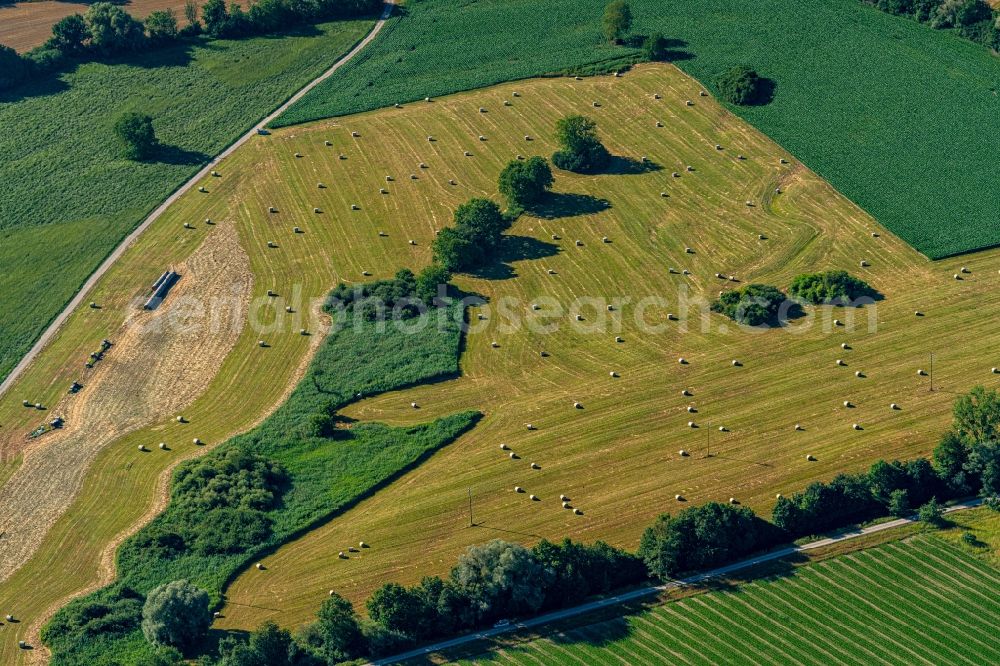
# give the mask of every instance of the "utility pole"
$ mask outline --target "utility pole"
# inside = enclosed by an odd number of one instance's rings
[[[712,429],[711,425],[711,421],[709,419],[708,423],[707,434],[707,447],[706,458],[712,457],[711,450],[711,433]]]
[[[929,391],[932,392],[934,391],[933,379],[934,363],[934,354],[932,351],[930,354],[930,386]]]
[[[469,527],[474,527],[473,516],[473,503],[472,488],[470,487],[468,488],[469,506]]]

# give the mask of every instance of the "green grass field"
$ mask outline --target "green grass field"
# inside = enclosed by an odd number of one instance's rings
[[[233,41],[206,41],[149,53],[121,63],[86,63],[59,77],[49,77],[0,95],[0,180],[0,301],[0,377],[5,376],[103,259],[146,215],[213,156],[332,63],[370,29],[372,20],[353,20],[320,25],[296,35]],[[111,128],[119,112],[134,110],[150,114],[164,149],[157,161],[137,165],[119,157]]]
[[[677,0],[666,5],[656,0],[632,0],[636,35],[658,30],[676,41],[677,65],[710,87],[716,75],[731,65],[747,62],[777,83],[775,100],[768,106],[733,109],[928,257],[937,258],[1000,244],[995,215],[1000,206],[995,155],[1000,153],[1000,58],[956,36],[877,11],[856,0],[806,0],[791,7],[779,0]],[[290,109],[279,121],[280,125],[357,112],[556,71],[614,66],[635,57],[637,50],[603,45],[599,23],[605,0],[554,0],[540,5],[530,0],[483,0],[456,4],[447,0],[410,0],[405,17],[398,18],[363,57]]]
[[[933,537],[923,536],[899,543],[893,543],[793,569],[791,574],[756,581],[725,591],[710,592],[663,605],[647,612],[561,632],[528,643],[511,645],[460,664],[650,664],[884,664],[983,664],[1000,662],[1000,646],[994,638],[994,628],[1000,617],[1000,572]]]

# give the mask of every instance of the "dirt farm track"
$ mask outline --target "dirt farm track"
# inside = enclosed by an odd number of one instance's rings
[[[64,2],[48,0],[35,2],[22,2],[11,4],[0,4],[0,44],[13,48],[19,52],[24,52],[44,43],[51,34],[51,27],[62,18],[77,13],[85,13],[90,4],[83,2]],[[128,0],[120,4],[130,13],[140,19],[157,10],[172,8],[176,14],[180,24],[184,24],[183,14],[184,0]]]

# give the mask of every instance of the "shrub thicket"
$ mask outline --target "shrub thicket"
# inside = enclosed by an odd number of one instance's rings
[[[901,16],[906,16],[927,24],[936,29],[946,29],[955,31],[965,38],[995,50],[1000,50],[1000,9],[995,9],[983,0],[863,0],[886,12]]]
[[[142,611],[142,631],[147,640],[151,643],[183,649],[188,649],[204,637],[212,621],[212,616],[209,610],[209,595],[186,580],[167,583],[152,590],[147,596]]]
[[[114,133],[121,145],[124,157],[131,160],[145,160],[152,156],[158,145],[158,141],[155,135],[152,118],[148,115],[135,112],[127,112],[119,116],[115,122],[113,128]]]
[[[849,274],[845,271],[827,271],[800,275],[794,278],[789,288],[789,293],[796,298],[815,304],[833,304],[846,305],[866,299],[875,299],[879,293],[864,281]]]
[[[711,304],[712,311],[722,313],[739,323],[751,326],[759,326],[777,323],[782,304],[787,300],[785,294],[775,287],[761,284],[749,284],[737,289],[723,292],[718,299]]]
[[[350,285],[342,283],[329,294],[325,306],[326,311],[332,313],[343,308],[363,317],[367,320],[408,319],[423,313],[429,307],[445,305],[440,296],[446,296],[451,276],[449,271],[441,265],[433,264],[416,275],[409,269],[400,269],[392,279],[362,284]]]
[[[633,18],[630,6],[625,0],[613,0],[606,5],[602,20],[602,26],[604,34],[608,41],[616,44],[621,43],[631,27]]]

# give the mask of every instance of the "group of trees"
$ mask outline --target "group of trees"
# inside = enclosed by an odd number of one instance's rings
[[[765,82],[755,70],[748,65],[737,65],[723,72],[715,78],[715,83],[721,97],[732,104],[745,105],[753,104],[765,101]]]
[[[0,44],[0,90],[12,88],[27,80],[29,76],[55,70],[68,61],[92,58],[105,58],[163,47],[183,39],[197,36],[203,29],[212,37],[239,38],[253,35],[274,33],[302,24],[375,12],[381,5],[381,0],[258,0],[245,11],[236,2],[227,6],[224,0],[208,0],[200,9],[194,0],[188,0],[184,13],[187,24],[182,30],[173,9],[153,11],[141,22],[119,6],[109,2],[98,2],[91,5],[84,14],[74,14],[63,18],[52,27],[52,35],[45,44],[22,55]]]
[[[324,308],[329,312],[339,308],[348,308],[368,320],[384,320],[390,316],[397,319],[411,318],[420,314],[428,308],[441,305],[439,298],[447,288],[451,277],[449,270],[440,264],[436,263],[427,267],[417,274],[408,269],[400,269],[392,279],[354,285],[339,284],[329,295]]]
[[[534,204],[539,202],[554,182],[553,176],[547,161],[543,157],[534,156],[524,160],[511,160],[500,173],[498,184],[500,193],[506,199],[509,211],[516,211],[527,208]]]
[[[909,17],[938,29],[950,29],[958,31],[962,36],[995,50],[1000,50],[1000,10],[994,9],[985,0],[863,0],[881,10],[897,15]]]
[[[789,288],[791,299],[777,287],[760,284],[749,284],[733,290],[725,291],[710,306],[712,311],[721,313],[742,324],[750,326],[777,325],[784,306],[800,303],[822,304],[847,306],[864,303],[866,299],[874,299],[879,296],[878,292],[864,281],[843,271],[828,271],[801,275],[794,278]]]

